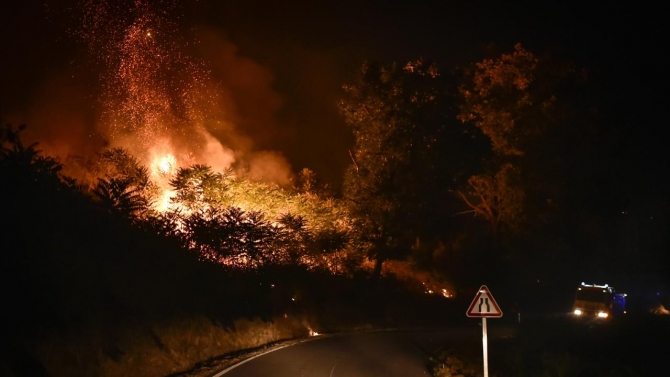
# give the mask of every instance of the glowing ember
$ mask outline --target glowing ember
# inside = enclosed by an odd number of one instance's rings
[[[155,156],[148,156],[158,141],[173,146],[179,146],[177,153],[171,156],[194,153],[202,155],[216,151],[226,152],[218,140],[214,140],[215,146],[211,146],[213,138],[205,127],[207,122],[217,122],[215,86],[205,63],[188,55],[185,50],[189,42],[180,37],[178,24],[174,20],[179,20],[178,2],[171,0],[130,0],[122,1],[98,0],[80,0],[83,11],[83,24],[77,35],[88,44],[93,57],[105,68],[101,74],[103,116],[100,123],[104,132],[118,146],[129,149],[143,160],[149,160],[154,164]],[[176,164],[167,157],[162,157],[157,166],[159,173],[166,174],[176,168]],[[228,165],[214,164],[219,168],[227,168],[234,158],[217,156],[219,160],[225,161]]]

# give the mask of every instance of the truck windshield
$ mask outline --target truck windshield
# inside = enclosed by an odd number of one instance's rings
[[[607,292],[603,292],[602,288],[593,290],[589,289],[582,289],[577,291],[576,300],[582,301],[597,302],[606,302],[607,298]]]

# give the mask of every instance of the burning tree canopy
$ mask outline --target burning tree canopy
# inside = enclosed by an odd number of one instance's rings
[[[124,149],[116,148],[102,152],[91,166],[90,177],[100,177],[85,184],[103,207],[150,227],[155,232],[178,239],[185,248],[198,252],[206,259],[241,268],[252,268],[271,263],[289,263],[328,268],[334,271],[341,271],[344,259],[355,257],[356,249],[350,242],[352,229],[350,217],[340,200],[310,191],[298,191],[254,181],[234,174],[230,169],[217,174],[210,166],[197,164],[177,169],[169,168],[169,163],[151,173]],[[157,181],[168,182],[169,189],[163,190]]]
[[[175,240],[185,249],[195,252],[202,259],[238,269],[252,269],[269,265],[287,265],[328,270],[333,273],[347,273],[349,267],[361,264],[358,249],[353,242],[351,218],[340,200],[310,191],[286,189],[236,176],[229,170],[216,174],[210,166],[196,164],[186,168],[162,170],[159,178],[169,182],[170,190],[164,193],[146,167],[141,165],[134,156],[119,147],[104,151],[89,166],[89,181],[78,181],[59,174],[62,166],[56,159],[44,156],[32,146],[24,147],[19,138],[20,129],[5,127],[2,132],[0,160],[3,173],[15,175],[2,181],[10,187],[18,182],[48,184],[61,192],[70,190],[86,195],[95,200],[95,208],[139,229]],[[166,208],[160,207],[165,194],[169,203]]]

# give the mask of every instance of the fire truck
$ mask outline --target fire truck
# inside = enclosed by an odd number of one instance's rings
[[[620,315],[625,314],[626,294],[622,293],[616,293],[613,287],[607,285],[587,284],[583,282],[578,286],[573,307],[573,315],[578,318],[605,320]]]

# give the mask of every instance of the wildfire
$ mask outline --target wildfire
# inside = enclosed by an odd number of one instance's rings
[[[79,0],[83,14],[83,24],[77,35],[87,43],[97,66],[104,69],[100,76],[102,116],[99,122],[100,130],[113,146],[126,150],[147,168],[150,184],[146,185],[146,193],[155,211],[164,212],[177,211],[176,230],[185,232],[186,226],[178,221],[198,211],[218,205],[233,206],[244,212],[262,213],[276,230],[282,225],[275,221],[282,214],[304,211],[311,214],[320,213],[318,208],[312,208],[313,203],[303,197],[292,197],[273,186],[232,178],[224,184],[226,192],[212,195],[212,190],[225,190],[212,183],[212,179],[224,179],[220,173],[230,168],[236,160],[236,152],[224,146],[208,129],[232,123],[223,116],[222,109],[229,107],[225,104],[206,64],[188,55],[185,41],[179,36],[177,24],[169,17],[177,9],[178,0]],[[175,199],[182,191],[177,192],[172,186],[180,177],[181,170],[198,165],[211,167],[214,173],[207,175],[208,179],[188,178],[189,202]],[[269,154],[250,161],[249,165],[258,172],[257,176],[279,176],[270,174],[289,169],[288,164],[274,163],[276,158]],[[259,262],[245,255],[226,259],[202,249],[203,258],[234,266],[251,265]],[[306,265],[315,265],[323,262],[311,256],[302,256],[300,262]],[[253,242],[242,236],[240,242]],[[188,248],[196,248],[197,244],[189,244]],[[288,182],[288,174],[283,178]]]
[[[159,197],[154,204],[154,209],[160,212],[164,212],[174,208],[175,204],[171,200],[175,196],[175,192],[170,188],[170,180],[178,168],[177,161],[174,155],[170,153],[166,153],[164,154],[156,155],[152,160],[150,164],[150,173],[153,181],[155,182],[159,189]]]
[[[221,118],[217,120],[215,86],[205,63],[184,52],[188,43],[180,34],[178,26],[174,20],[178,19],[178,2],[174,0],[80,0],[83,11],[82,28],[75,34],[88,45],[93,57],[103,69],[100,76],[102,91],[101,99],[103,114],[99,126],[115,145],[128,150],[149,166],[151,179],[159,189],[158,198],[154,202],[154,209],[162,212],[175,208],[171,200],[175,194],[169,183],[180,167],[195,163],[192,156],[198,156],[198,161],[222,170],[228,168],[235,160],[232,151],[222,146],[221,142],[208,132],[207,123],[221,123]]]
[[[160,175],[168,175],[174,172],[177,165],[176,159],[173,154],[168,154],[156,158],[152,161],[151,166],[151,170],[153,174]]]
[[[156,165],[159,173],[164,175],[176,168],[174,151],[163,153],[158,162],[150,154],[159,140],[166,140],[165,145],[179,146],[179,150],[202,155],[206,161],[209,157],[204,154],[220,150],[227,151],[220,142],[210,135],[206,126],[208,122],[221,122],[216,117],[216,90],[206,64],[184,52],[188,42],[180,35],[178,25],[172,20],[180,18],[176,13],[178,2],[171,0],[132,0],[122,1],[100,0],[80,0],[84,11],[83,24],[77,35],[87,43],[93,56],[104,69],[100,76],[102,89],[101,101],[103,110],[100,126],[114,144],[133,151],[142,159]],[[219,155],[218,160],[232,162],[232,157],[222,159]],[[214,138],[216,147],[210,146]]]
[[[167,211],[173,207],[172,200],[175,194],[173,190],[166,189],[161,193],[158,201],[154,205],[154,209],[160,212],[164,212]]]

